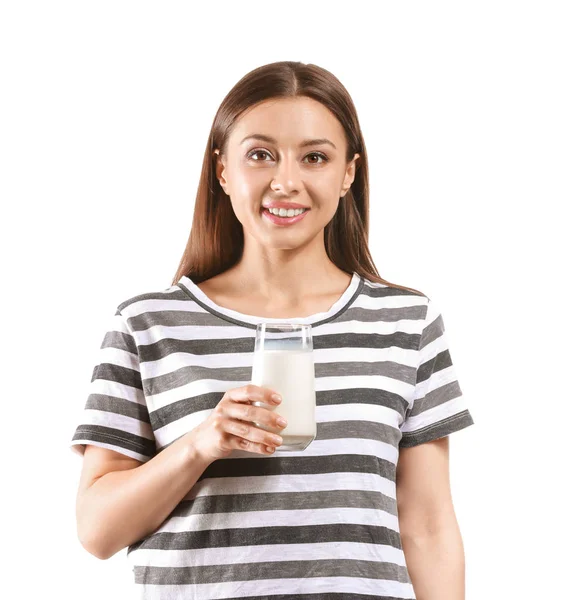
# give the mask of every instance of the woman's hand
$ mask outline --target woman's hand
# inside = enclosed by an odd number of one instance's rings
[[[234,449],[238,449],[268,455],[272,454],[278,446],[282,445],[282,438],[255,425],[259,423],[273,430],[281,431],[287,425],[281,425],[276,422],[281,417],[270,409],[251,405],[252,400],[275,406],[282,402],[273,400],[274,390],[249,384],[245,386],[228,390],[207,419],[199,425],[190,431],[191,443],[203,459],[211,461],[227,457]],[[273,451],[268,451],[266,447],[271,447]]]

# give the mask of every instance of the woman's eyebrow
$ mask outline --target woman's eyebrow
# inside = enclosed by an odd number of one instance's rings
[[[300,147],[312,146],[324,144],[328,144],[332,146],[336,149],[335,144],[326,138],[319,138],[313,139],[306,140],[300,144]],[[241,144],[242,144],[249,139],[256,139],[262,141],[276,144],[277,140],[269,136],[261,134],[251,134],[242,139]]]

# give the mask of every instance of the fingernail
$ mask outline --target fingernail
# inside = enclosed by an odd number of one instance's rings
[[[274,402],[279,403],[280,403],[282,399],[280,395],[278,394],[273,394],[271,397]]]

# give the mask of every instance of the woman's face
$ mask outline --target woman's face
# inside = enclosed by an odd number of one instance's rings
[[[248,110],[235,124],[229,137],[226,154],[217,158],[217,175],[223,189],[230,199],[234,213],[243,226],[245,236],[249,235],[265,246],[281,249],[295,248],[318,236],[334,216],[340,200],[354,180],[356,154],[350,163],[346,163],[346,141],[343,128],[331,112],[320,103],[307,97],[265,101]],[[301,220],[289,225],[278,225],[265,215],[263,206],[275,201],[299,204],[309,209]],[[256,139],[254,135],[265,136],[270,139]],[[318,140],[308,145],[302,145],[309,140]]]

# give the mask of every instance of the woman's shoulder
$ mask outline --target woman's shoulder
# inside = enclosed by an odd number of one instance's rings
[[[182,300],[185,295],[178,284],[174,284],[163,288],[137,292],[122,301],[118,304],[117,309],[124,314],[136,312],[141,312],[154,303],[160,310],[163,303],[169,303],[175,300]]]
[[[387,297],[408,296],[422,299],[419,301],[426,303],[429,299],[425,293],[415,288],[410,287],[390,282],[383,279],[375,277],[373,278],[363,277],[363,288],[362,290],[365,294],[377,297]]]

